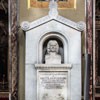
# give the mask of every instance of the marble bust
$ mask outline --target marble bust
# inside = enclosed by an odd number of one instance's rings
[[[61,64],[61,55],[58,54],[59,48],[58,42],[55,40],[50,40],[47,44],[47,54],[45,56],[45,63],[48,64]]]

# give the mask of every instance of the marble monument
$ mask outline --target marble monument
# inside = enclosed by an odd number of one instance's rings
[[[48,15],[35,21],[31,22],[24,21],[21,25],[22,30],[24,31],[26,36],[25,51],[25,100],[74,100],[81,100],[81,93],[82,89],[81,82],[81,33],[84,29],[84,24],[82,21],[77,23],[74,22],[59,15],[57,9],[57,2],[53,0],[54,1],[50,1],[49,11]]]

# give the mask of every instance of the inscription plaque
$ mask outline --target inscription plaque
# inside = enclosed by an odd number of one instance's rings
[[[36,99],[41,100],[67,100],[67,89],[68,85],[67,82],[67,78],[68,74],[67,76],[68,72],[66,71],[39,71],[38,74],[38,92],[37,90],[38,94],[38,98]]]

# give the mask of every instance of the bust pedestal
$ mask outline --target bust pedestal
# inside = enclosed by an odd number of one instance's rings
[[[46,55],[45,58],[46,59],[45,62],[47,64],[61,64],[61,56],[57,54],[52,54],[50,55]]]

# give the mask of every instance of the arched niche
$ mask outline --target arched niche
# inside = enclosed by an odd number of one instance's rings
[[[61,63],[64,63],[64,47],[62,41],[58,38],[54,36],[49,37],[47,40],[44,41],[43,48],[43,52],[42,63],[45,63],[45,56],[47,53],[47,45],[50,40],[54,40],[57,41],[57,42],[59,46],[58,53],[61,57]]]
[[[64,36],[57,32],[51,32],[47,33],[40,38],[38,46],[38,61],[37,59],[38,63],[45,63],[45,60],[44,60],[46,52],[48,51],[46,49],[48,41],[51,40],[56,40],[58,42],[59,46],[59,52],[58,52],[61,56],[61,63],[63,64],[64,63],[68,63],[68,56],[69,58],[68,49],[68,41],[67,37],[65,38]]]

